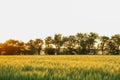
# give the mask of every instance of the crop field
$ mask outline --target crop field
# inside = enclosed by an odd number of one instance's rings
[[[120,56],[112,56],[92,55],[68,56],[64,56],[64,55],[62,56],[0,56],[0,80],[120,80]]]

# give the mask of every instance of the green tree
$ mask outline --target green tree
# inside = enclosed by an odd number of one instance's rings
[[[114,54],[120,54],[120,34],[116,34],[111,37],[112,43],[114,43],[114,45],[115,49]]]
[[[106,48],[109,41],[109,37],[105,36],[101,36],[100,39],[101,43],[100,44],[100,48],[102,52],[103,55],[104,51]]]
[[[89,35],[85,33],[81,35],[80,40],[81,52],[83,54],[87,54],[87,45],[88,45],[86,41],[87,41],[88,36]]]
[[[99,37],[97,33],[90,32],[92,33],[88,34],[88,37],[86,41],[87,46],[88,50],[87,49],[88,53],[94,53],[95,55],[95,49],[94,48],[96,41],[98,38]]]
[[[54,43],[56,47],[56,54],[59,55],[60,53],[60,49],[62,45],[62,34],[55,34],[54,37]]]
[[[74,35],[70,35],[67,39],[66,37],[67,40],[64,44],[64,45],[66,48],[67,55],[68,54],[72,55],[76,54],[75,43],[76,43],[76,39]],[[64,39],[65,39],[65,38],[64,37]]]
[[[113,55],[118,54],[116,48],[117,47],[114,41],[112,40],[111,39],[108,43],[108,53]]]
[[[82,33],[77,33],[76,36],[77,43],[78,47],[77,50],[78,54],[82,54],[82,49],[81,42],[84,37],[84,34]]]

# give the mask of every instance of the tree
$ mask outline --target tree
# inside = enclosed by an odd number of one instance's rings
[[[51,36],[49,36],[45,38],[45,43],[46,47],[49,47],[52,43],[53,45],[53,40]]]
[[[78,41],[81,43],[79,43],[81,47],[81,52],[79,53],[83,54],[87,54],[87,41],[86,43],[88,36],[88,34],[84,33],[85,34],[81,34],[79,37],[80,40]]]
[[[49,45],[49,47],[45,47],[45,53],[49,55],[55,55],[55,47],[54,49],[52,45]]]
[[[68,46],[67,48],[68,41],[68,37],[67,36],[63,36],[61,41],[62,45],[62,49],[63,49],[61,53],[64,55],[70,54],[68,52]]]
[[[115,49],[115,53],[113,54],[120,54],[120,34],[116,34],[111,37],[112,42],[114,45]]]
[[[95,52],[94,49],[95,51],[94,47],[95,43],[96,43],[96,39],[99,37],[97,33],[90,32],[92,33],[88,34],[88,37],[86,41],[88,49],[88,53],[94,53]]]
[[[62,34],[55,34],[54,37],[54,43],[56,47],[56,54],[58,54],[59,56],[60,52],[60,48],[62,45]]]
[[[28,54],[32,55],[35,54],[36,49],[35,48],[34,40],[29,40],[26,44],[25,48],[25,52],[23,53]]]
[[[0,54],[1,56],[2,48],[2,43],[0,43]]]
[[[45,53],[51,55],[55,54],[55,49],[53,47],[53,40],[51,36],[49,36],[45,38],[45,47],[46,45],[45,49]]]
[[[109,41],[109,37],[105,36],[101,36],[100,39],[101,42],[100,47],[103,55],[105,48],[106,48]]]
[[[109,54],[113,54],[114,55],[119,53],[117,51],[116,48],[117,47],[114,41],[112,40],[111,39],[108,43],[108,52]]]
[[[18,42],[17,40],[10,39],[5,42],[5,43],[10,46],[16,46]]]
[[[84,34],[82,33],[78,33],[77,32],[76,37],[78,48],[77,49],[77,53],[80,54],[82,53],[82,49],[81,42],[84,37]]]
[[[34,44],[35,48],[37,52],[37,54],[40,54],[41,48],[42,50],[43,40],[39,38],[40,39],[35,39]]]
[[[14,55],[12,54],[16,55],[19,55],[21,53],[21,49],[23,45],[22,46],[23,42],[21,40],[21,42],[17,40],[11,39],[7,40],[3,45],[4,49],[3,47],[3,51],[5,51],[5,54],[10,55]]]
[[[19,55],[23,54],[27,55],[40,54],[40,53],[42,49],[45,50],[45,53],[50,55],[54,55],[55,54],[60,55],[64,54],[65,55],[84,54],[95,54],[99,51],[100,53],[98,54],[109,54],[116,55],[120,54],[120,34],[116,34],[110,37],[110,39],[108,36],[104,36],[98,37],[100,36],[96,33],[90,32],[89,34],[87,33],[78,33],[75,35],[66,36],[62,36],[62,34],[55,34],[53,39],[51,36],[48,36],[43,40],[39,38],[38,38],[34,40],[30,40],[26,43],[23,42],[18,40],[10,39],[3,43],[0,43],[0,55]],[[45,48],[43,48],[43,45],[45,41]]]
[[[70,35],[68,38],[68,42],[67,40],[66,45],[68,52],[68,54],[72,55],[76,54],[75,46],[76,40],[75,36],[74,35]]]

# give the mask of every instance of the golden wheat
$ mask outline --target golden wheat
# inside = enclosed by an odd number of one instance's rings
[[[120,80],[120,56],[98,56],[100,55],[93,56],[89,56],[85,55],[87,56],[0,56],[0,80]]]

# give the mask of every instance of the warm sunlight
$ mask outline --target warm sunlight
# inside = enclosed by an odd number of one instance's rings
[[[120,0],[0,0],[0,80],[120,80],[120,22]]]

